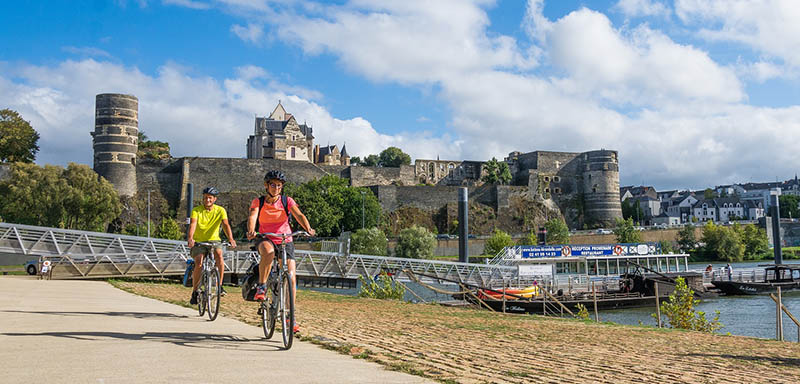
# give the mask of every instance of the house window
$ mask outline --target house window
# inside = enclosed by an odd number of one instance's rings
[[[295,147],[291,147],[291,158],[295,158],[296,154],[295,149],[296,149]]]
[[[544,181],[547,182],[551,181],[550,180],[550,178],[546,176],[545,178],[544,176]]]
[[[545,188],[545,193],[550,193],[550,189],[549,188]]]
[[[555,188],[555,192],[556,194],[560,194],[561,193],[561,189],[559,188]]]
[[[554,176],[553,181],[557,183],[560,182],[560,177],[558,176]]]

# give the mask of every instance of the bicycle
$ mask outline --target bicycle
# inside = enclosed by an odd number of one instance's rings
[[[214,321],[218,316],[221,293],[222,282],[220,280],[219,270],[217,268],[214,253],[214,247],[219,245],[219,243],[203,242],[196,242],[197,245],[205,246],[206,249],[202,264],[201,280],[198,286],[198,308],[199,316],[203,316],[207,310],[210,321]],[[228,242],[223,242],[222,246],[228,246]]]
[[[272,260],[267,281],[267,287],[268,291],[266,300],[260,301],[258,313],[261,317],[265,338],[270,339],[274,333],[276,320],[280,315],[284,349],[287,350],[291,348],[294,336],[293,327],[295,320],[294,286],[288,273],[288,260],[286,256],[286,248],[282,245],[282,267],[278,266],[277,260]],[[278,237],[282,239],[281,244],[286,245],[286,238],[300,235],[310,236],[306,231],[297,231],[290,234],[268,233],[259,233],[255,235],[260,238],[266,238],[267,236]]]

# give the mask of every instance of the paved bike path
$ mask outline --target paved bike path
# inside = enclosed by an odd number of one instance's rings
[[[230,383],[257,382],[312,383],[428,383],[432,381],[415,376],[386,370],[377,364],[328,351],[312,344],[296,341],[290,351],[282,351],[280,334],[276,333],[271,340],[264,339],[262,329],[220,316],[214,323],[197,316],[197,311],[124,292],[104,282],[94,281],[45,281],[22,277],[0,276],[0,383],[46,382],[51,383],[149,383],[153,382]]]

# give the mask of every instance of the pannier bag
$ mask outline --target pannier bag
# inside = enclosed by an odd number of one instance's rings
[[[192,275],[194,267],[194,260],[190,259],[189,258],[186,262],[187,266],[184,274],[182,282],[185,287],[192,287]]]
[[[241,285],[241,290],[243,299],[247,301],[255,301],[254,296],[256,292],[256,288],[258,284],[258,278],[259,274],[258,267],[258,263],[254,263],[249,269],[247,273],[244,277],[243,281]]]

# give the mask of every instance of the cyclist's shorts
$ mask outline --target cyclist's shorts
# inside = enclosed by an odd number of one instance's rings
[[[208,251],[210,251],[210,246],[195,244],[191,249],[189,254],[193,257],[204,254]],[[223,247],[221,242],[212,242],[214,245],[213,249],[220,249],[224,251]]]
[[[294,242],[287,242],[283,244],[279,244],[277,245],[267,238],[258,238],[255,243],[256,250],[260,246],[261,242],[266,241],[270,241],[275,249],[275,254],[278,258],[282,257],[283,253],[283,247],[286,246],[286,251],[287,259],[295,259],[294,251],[295,251]]]

